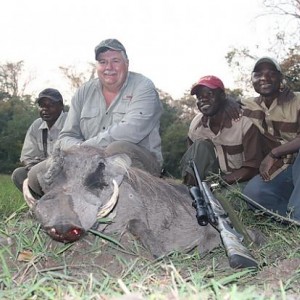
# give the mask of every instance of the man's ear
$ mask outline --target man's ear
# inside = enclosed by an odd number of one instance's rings
[[[225,91],[221,90],[220,91],[220,95],[219,93],[220,100],[225,100],[226,99],[226,95]]]

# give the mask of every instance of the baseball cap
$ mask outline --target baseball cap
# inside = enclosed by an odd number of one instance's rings
[[[40,92],[37,99],[36,100],[37,104],[42,98],[46,98],[50,99],[55,102],[59,102],[59,101],[63,102],[63,98],[59,91],[56,89],[51,88],[47,88]]]
[[[270,57],[265,56],[260,58],[256,61],[256,62],[254,66],[253,71],[254,72],[256,68],[257,68],[259,64],[263,63],[267,63],[271,64],[275,67],[277,71],[282,72],[281,68],[279,64],[275,59]]]
[[[205,86],[211,89],[215,89],[219,88],[223,90],[224,92],[225,88],[223,82],[217,77],[212,75],[208,75],[208,76],[201,77],[196,84],[194,84],[191,90],[191,95],[195,95],[197,90],[200,86]]]
[[[108,39],[101,41],[95,48],[95,57],[96,61],[97,59],[98,54],[108,49],[114,50],[117,51],[123,51],[127,58],[127,54],[125,48],[121,42],[120,42],[116,39]]]

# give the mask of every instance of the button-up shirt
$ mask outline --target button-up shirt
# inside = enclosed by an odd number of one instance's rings
[[[162,164],[161,141],[159,131],[160,119],[162,112],[162,105],[154,85],[151,80],[142,75],[137,73],[129,72],[126,80],[121,90],[109,107],[106,106],[106,102],[102,92],[102,86],[99,79],[94,79],[86,83],[78,89],[71,102],[67,120],[59,137],[61,146],[64,150],[75,144],[93,145],[102,148],[104,148],[114,141],[127,141],[136,144],[145,148],[154,154],[158,162]]]
[[[239,121],[232,121],[227,119],[225,125],[224,123],[220,130],[216,135],[209,127],[209,118],[200,113],[195,116],[190,125],[188,136],[193,142],[196,140],[211,140],[214,145],[217,159],[221,170],[225,173],[230,173],[242,167],[250,167],[258,169],[262,159],[262,153],[260,149],[260,138],[261,136],[258,130],[248,117],[241,117]]]
[[[64,123],[66,119],[67,113],[62,112],[56,121],[50,129],[48,128],[47,123],[40,118],[36,119],[31,125],[28,129],[25,138],[21,153],[20,161],[26,165],[32,161],[45,159],[43,143],[43,139],[42,135],[43,129],[48,129],[47,140],[47,154],[49,155],[52,153],[54,145],[58,138],[59,134],[63,127]]]

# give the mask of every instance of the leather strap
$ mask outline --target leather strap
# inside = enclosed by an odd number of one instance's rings
[[[42,139],[43,145],[44,157],[46,158],[48,156],[47,149],[47,142],[48,130],[49,129],[45,128],[42,131]]]

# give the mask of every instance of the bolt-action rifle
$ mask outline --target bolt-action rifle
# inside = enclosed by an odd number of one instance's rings
[[[210,188],[205,181],[202,182],[194,161],[192,161],[191,165],[195,175],[196,181],[198,186],[194,186],[190,188],[190,193],[193,200],[193,205],[196,210],[196,216],[199,226],[205,226],[209,223],[218,230],[229,260],[230,267],[235,268],[244,268],[257,267],[257,263],[247,248],[243,244],[243,235],[234,228],[227,213],[221,205],[217,198],[215,198]]]

